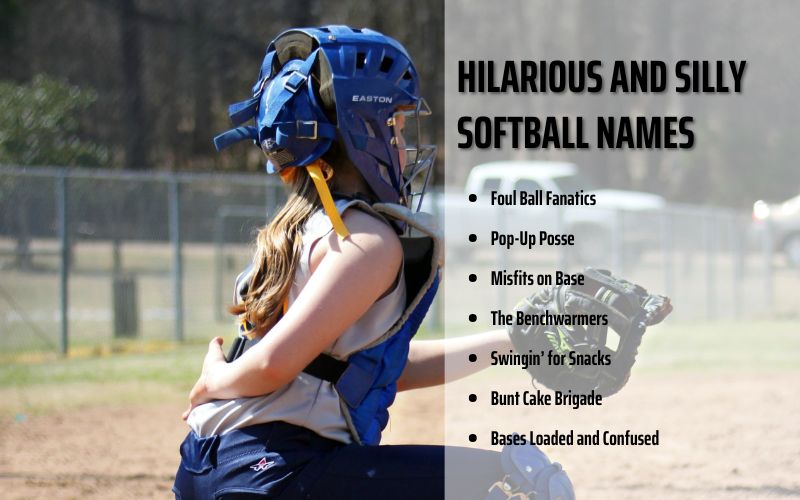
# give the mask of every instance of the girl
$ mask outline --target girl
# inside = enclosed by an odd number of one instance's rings
[[[423,193],[436,148],[406,146],[404,126],[409,115],[416,119],[428,111],[419,95],[417,74],[405,50],[395,41],[372,30],[333,26],[285,32],[270,44],[250,100],[231,106],[231,117],[237,125],[254,118],[256,126],[241,126],[214,139],[219,149],[242,139],[253,139],[267,155],[267,172],[280,174],[290,191],[287,203],[258,235],[252,265],[237,281],[236,314],[240,315],[243,339],[225,358],[220,337],[211,341],[200,377],[190,394],[190,406],[183,416],[192,429],[181,447],[182,460],[173,489],[177,498],[444,498],[444,446],[377,446],[396,391],[444,384],[444,353],[461,361],[475,351],[511,348],[505,331],[446,341],[410,341],[436,291],[442,250],[439,236],[425,217],[407,208]],[[485,498],[490,486],[504,476],[498,452],[448,448],[448,466],[467,472],[462,492],[448,491],[458,498]],[[538,469],[547,470],[549,490],[571,499],[571,485],[566,475],[539,455]],[[480,363],[459,363],[462,377],[483,367]]]

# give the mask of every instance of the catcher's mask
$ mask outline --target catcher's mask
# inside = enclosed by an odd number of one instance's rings
[[[395,40],[375,31],[344,26],[327,26],[318,28],[291,29],[281,34],[269,45],[250,99],[230,106],[229,113],[236,128],[215,137],[215,145],[219,151],[238,141],[251,139],[263,150],[267,158],[267,173],[278,173],[287,168],[308,167],[324,205],[340,236],[346,231],[337,213],[333,215],[332,202],[323,175],[312,171],[334,141],[339,142],[378,200],[389,203],[402,203],[419,210],[435,158],[436,146],[421,143],[420,117],[430,115],[430,109],[420,96],[417,73],[405,49]],[[397,114],[403,114],[406,124],[402,137],[396,128]],[[252,119],[255,125],[238,126]],[[407,159],[406,164],[401,164],[401,158]]]

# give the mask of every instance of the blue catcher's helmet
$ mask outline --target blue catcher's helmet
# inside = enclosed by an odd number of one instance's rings
[[[338,141],[379,200],[383,202],[405,202],[410,206],[412,196],[423,194],[435,155],[435,147],[419,145],[419,123],[417,119],[417,144],[406,148],[407,155],[400,155],[395,137],[395,114],[400,112],[418,117],[431,113],[420,95],[417,73],[405,49],[395,40],[375,31],[344,26],[328,26],[319,28],[292,29],[281,34],[269,44],[251,99],[230,106],[229,113],[235,126],[254,118],[255,125],[240,126],[216,137],[215,144],[218,150],[244,139],[253,139],[267,155],[267,171],[272,174],[289,167],[307,166],[327,152],[334,141]],[[412,181],[423,173],[420,191],[411,193]],[[400,165],[402,156],[409,159],[408,165]]]

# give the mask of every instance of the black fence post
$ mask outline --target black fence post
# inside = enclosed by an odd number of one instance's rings
[[[182,288],[183,274],[182,249],[180,217],[180,182],[176,174],[172,174],[169,180],[169,224],[170,238],[173,254],[173,263],[172,267],[174,304],[175,314],[175,340],[180,342],[184,341],[183,292]]]

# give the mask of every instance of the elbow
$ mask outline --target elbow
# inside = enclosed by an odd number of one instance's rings
[[[414,389],[421,387],[423,387],[419,385],[419,380],[416,380],[413,367],[409,362],[405,367],[403,371],[400,376],[396,382],[397,392],[401,392]]]
[[[396,384],[397,392],[401,392],[405,391],[409,389],[408,384],[403,375],[402,374],[398,380],[397,380]]]

